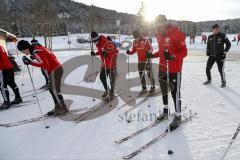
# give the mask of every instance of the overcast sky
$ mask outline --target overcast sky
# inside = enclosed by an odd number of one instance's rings
[[[103,8],[115,10],[119,12],[123,12],[127,13],[136,14],[140,7],[141,1],[145,3],[146,8],[146,12],[148,19],[153,19],[156,15],[161,14],[165,14],[169,19],[180,20],[189,20],[197,22],[197,21],[216,20],[231,19],[236,18],[240,18],[240,0],[75,0],[76,1],[84,3],[88,5],[93,5],[98,6]]]

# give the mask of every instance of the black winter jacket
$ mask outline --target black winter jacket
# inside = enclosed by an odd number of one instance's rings
[[[229,40],[225,34],[220,32],[220,33],[215,34],[215,35],[213,34],[208,37],[207,46],[206,52],[207,56],[211,56],[215,57],[216,60],[222,60],[226,58],[226,54],[229,50],[231,46],[231,44]],[[226,46],[223,45],[226,44]]]

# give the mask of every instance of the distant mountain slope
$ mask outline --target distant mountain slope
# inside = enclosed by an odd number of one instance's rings
[[[134,28],[136,22],[137,16],[132,14],[120,13],[115,11],[87,5],[69,0],[0,0],[0,27],[19,36],[44,35],[64,35],[68,32],[75,33],[88,32],[93,29],[99,32],[116,33],[119,28],[122,33],[131,33]],[[229,33],[236,33],[240,32],[240,19],[231,19],[233,20],[209,21],[203,22],[199,22],[195,23],[190,21],[172,21],[188,35],[192,33],[199,34],[202,32],[207,32],[211,30],[211,25],[218,23],[222,26],[223,30]],[[117,19],[121,20],[121,26],[118,28],[116,24]]]

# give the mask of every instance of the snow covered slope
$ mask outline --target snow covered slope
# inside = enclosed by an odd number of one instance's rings
[[[45,129],[42,121],[14,127],[10,128],[0,127],[0,159],[120,159],[141,146],[164,131],[167,125],[167,121],[162,123],[155,127],[122,144],[116,144],[114,141],[126,136],[146,126],[152,122],[150,116],[152,114],[157,114],[163,107],[162,100],[160,96],[153,97],[143,103],[126,115],[121,114],[131,106],[127,106],[120,110],[116,109],[124,103],[124,96],[128,95],[128,91],[118,96],[117,107],[109,109],[102,114],[98,113],[82,122],[76,123],[55,118],[45,120],[50,127],[49,129]],[[239,50],[239,46],[233,45],[233,52],[230,51],[226,64],[227,88],[220,88],[220,77],[215,64],[212,70],[213,84],[208,86],[203,86],[202,83],[206,80],[205,71],[207,57],[204,52],[206,46],[198,42],[187,46],[190,50],[188,56],[185,60],[182,76],[182,106],[193,111],[198,113],[198,117],[183,125],[178,129],[133,159],[187,160],[218,160],[227,146],[236,128],[240,121],[240,83],[239,65],[240,63]],[[89,64],[80,65],[65,76],[63,89],[64,97],[74,101],[70,109],[80,109],[84,110],[97,104],[100,100],[92,101],[92,97],[96,98],[103,88],[98,76],[93,84],[85,81],[80,82],[83,78],[91,62],[89,57]],[[22,107],[14,108],[4,111],[0,111],[0,124],[17,121],[34,117],[41,115],[40,114],[37,104],[33,103]],[[23,97],[25,101],[33,101],[32,92],[22,93],[27,91],[32,90],[30,80],[26,68],[22,66],[24,73],[18,74],[16,79]],[[61,63],[66,63],[75,59],[84,59],[90,52],[81,50],[69,51],[55,51]],[[45,113],[53,108],[53,102],[49,93],[46,91],[38,94],[43,112]],[[240,160],[240,141],[238,137],[229,152],[226,159],[231,160]],[[119,78],[124,77],[128,80],[126,64],[127,60],[125,55],[119,55]],[[44,84],[44,79],[39,69],[30,67],[36,87],[37,88]],[[134,78],[138,79],[138,72],[134,70],[130,74],[130,78]],[[136,64],[137,58],[135,55],[130,57],[130,64]],[[131,91],[139,91],[141,86],[134,86],[131,80],[132,86]],[[64,46],[61,36],[58,40],[57,46]],[[72,88],[74,93],[70,94],[67,90],[69,86],[76,86]],[[167,153],[168,149],[174,150],[174,154],[169,156]],[[173,103],[171,98],[170,103],[171,111],[174,111]],[[126,123],[126,117],[132,119],[131,123]],[[125,90],[129,86],[117,86]],[[96,90],[91,97],[91,89]],[[86,89],[85,93],[81,93],[81,89]],[[157,67],[153,70],[157,74]],[[144,98],[138,98],[137,102]],[[158,59],[152,62],[157,63]],[[69,69],[64,68],[66,72]],[[119,80],[117,83],[122,84]],[[149,103],[151,107],[147,107]]]

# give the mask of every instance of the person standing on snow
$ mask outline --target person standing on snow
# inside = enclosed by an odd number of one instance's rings
[[[31,65],[36,67],[40,67],[46,70],[49,78],[49,88],[50,94],[51,94],[54,101],[55,106],[53,110],[48,112],[47,115],[52,116],[60,116],[66,114],[68,111],[67,107],[64,101],[64,99],[61,93],[61,81],[63,74],[63,70],[62,66],[53,53],[46,48],[42,46],[36,46],[30,45],[29,41],[22,40],[18,42],[17,46],[18,50],[25,54],[25,55],[29,55],[29,54],[34,57],[35,61],[32,61],[25,56],[23,56],[23,63],[26,65]]]
[[[215,62],[217,63],[219,72],[220,73],[222,82],[221,87],[222,88],[226,86],[226,79],[224,71],[224,64],[226,56],[226,54],[229,50],[231,47],[231,43],[227,37],[224,33],[221,33],[220,28],[218,24],[216,24],[212,26],[212,28],[213,34],[208,37],[206,53],[209,57],[207,63],[206,69],[207,81],[202,84],[206,85],[211,84],[211,69]],[[225,49],[224,46],[224,45],[226,45]]]
[[[181,96],[180,92],[181,84],[181,74],[182,70],[183,60],[187,55],[187,51],[185,39],[186,39],[185,33],[181,31],[175,26],[169,24],[167,19],[166,19],[165,15],[158,15],[155,21],[156,30],[156,36],[159,48],[158,52],[154,53],[153,57],[155,58],[160,57],[159,66],[159,81],[162,94],[163,105],[164,103],[163,113],[159,115],[158,120],[166,119],[168,115],[168,87],[170,87],[172,97],[174,102],[175,110],[175,115],[173,120],[170,124],[170,130],[171,130],[179,126],[181,122]],[[169,76],[169,85],[168,82],[168,78]]]
[[[41,71],[45,79],[45,83],[46,81],[45,85],[44,85],[41,87],[39,88],[42,89],[48,88],[48,76],[46,71],[42,68],[41,67]],[[31,45],[34,46],[43,46],[38,42],[39,41],[33,38],[31,41]],[[30,56],[31,59],[34,60],[34,56]]]
[[[150,79],[151,86],[150,91],[149,93],[152,94],[155,92],[155,83],[153,74],[152,70],[152,66],[150,56],[151,55],[153,50],[150,42],[148,38],[144,38],[138,30],[136,30],[133,32],[133,36],[134,38],[132,50],[127,50],[127,54],[130,55],[131,55],[137,52],[138,56],[138,67],[140,79],[141,80],[142,90],[140,91],[140,95],[146,94],[147,92],[146,82],[145,77],[145,70],[147,71],[149,79]]]
[[[104,87],[105,91],[103,95],[102,96],[103,99],[110,98],[110,101],[114,96],[115,87],[116,75],[116,66],[117,54],[119,53],[118,49],[114,46],[114,44],[106,39],[105,36],[101,35],[99,36],[97,32],[91,32],[91,40],[93,44],[94,42],[98,50],[97,52],[91,51],[91,56],[94,56],[99,55],[101,59],[102,63],[100,75],[100,79]],[[107,82],[107,77],[109,77],[110,81],[111,88],[109,89]]]
[[[239,33],[237,37],[238,41],[237,39],[237,46],[240,41],[240,35]]]
[[[3,47],[3,46],[0,45],[0,88],[4,100],[3,105],[0,106],[0,109],[7,109],[13,104],[18,104],[22,102],[22,99],[19,92],[19,89],[15,82],[13,65],[9,60],[7,54],[7,53]],[[15,95],[15,97],[14,101],[10,102],[9,91],[7,85],[9,85],[12,89]],[[6,40],[5,39],[4,35],[1,34],[1,31],[0,34],[0,39]]]

